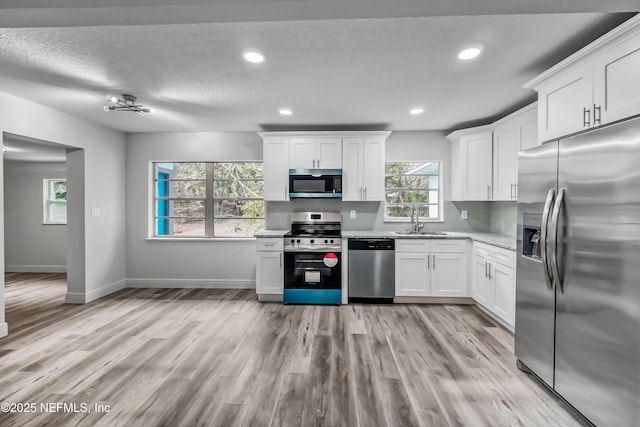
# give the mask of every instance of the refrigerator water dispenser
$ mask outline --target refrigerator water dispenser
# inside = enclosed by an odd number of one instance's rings
[[[523,222],[523,237],[522,254],[523,256],[535,259],[540,259],[541,253],[540,241],[541,233],[541,214],[534,214],[524,213]]]

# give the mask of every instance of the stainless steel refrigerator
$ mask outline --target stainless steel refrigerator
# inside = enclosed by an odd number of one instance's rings
[[[520,369],[533,373],[596,426],[638,426],[640,422],[640,117],[557,141],[519,153],[518,236],[515,342],[515,351]]]

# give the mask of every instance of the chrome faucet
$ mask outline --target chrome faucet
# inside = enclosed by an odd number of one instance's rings
[[[424,228],[424,224],[419,222],[419,217],[418,210],[417,201],[415,198],[412,203],[411,210],[411,231],[415,232],[419,232],[420,231]]]

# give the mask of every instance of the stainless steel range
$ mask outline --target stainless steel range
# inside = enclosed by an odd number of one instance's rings
[[[284,236],[285,279],[283,300],[285,304],[341,304],[341,232],[340,213],[328,212],[301,212],[292,214],[291,231]]]

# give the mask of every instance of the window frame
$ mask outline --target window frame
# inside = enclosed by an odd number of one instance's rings
[[[56,200],[51,198],[52,189],[52,185],[57,182],[65,182],[65,190],[67,183],[67,178],[43,178],[43,212],[42,225],[67,225],[68,217],[68,207],[67,194],[65,194],[65,200]],[[50,218],[50,206],[54,204],[64,205],[66,208],[65,216],[64,220],[55,221]]]
[[[437,218],[421,216],[418,217],[418,221],[434,223],[439,222],[444,222],[444,203],[443,196],[444,192],[443,185],[443,160],[385,160],[385,172],[384,177],[385,181],[384,186],[384,209],[383,214],[385,223],[406,223],[411,221],[411,217],[387,217],[387,193],[389,189],[396,190],[386,186],[386,178],[389,176],[403,176],[401,175],[387,175],[386,170],[387,163],[438,163],[438,189],[437,187],[438,199],[437,206],[438,214]],[[414,190],[416,191],[435,191],[430,188],[426,190]],[[417,175],[420,176],[434,176],[432,175]],[[419,206],[427,206],[429,205],[422,204]],[[419,208],[417,212],[421,212]],[[409,191],[413,190],[408,188]]]
[[[264,162],[259,160],[201,161],[172,160],[168,161],[150,161],[150,167],[151,191],[149,239],[191,240],[214,239],[253,239],[254,236],[220,235],[215,235],[215,219],[229,219],[233,217],[216,217],[214,213],[216,200],[233,200],[237,201],[248,200],[259,200],[265,203],[263,194],[261,198],[231,197],[214,197],[215,182],[214,175],[215,164],[222,163],[254,163],[262,165],[262,173],[260,179],[246,179],[241,181],[260,181],[264,183]],[[157,179],[157,165],[163,163],[192,163],[205,165],[205,179]],[[160,181],[172,182],[185,181],[205,181],[205,198],[191,197],[158,197],[158,185]],[[202,219],[204,223],[204,236],[184,236],[172,234],[158,234],[158,221],[164,219],[170,222],[177,218],[185,218]],[[162,216],[157,213],[157,204],[159,200],[172,201],[200,201],[204,203],[204,217],[177,217],[169,215]],[[263,220],[266,227],[266,203],[265,206],[265,217],[241,217],[242,220]]]

